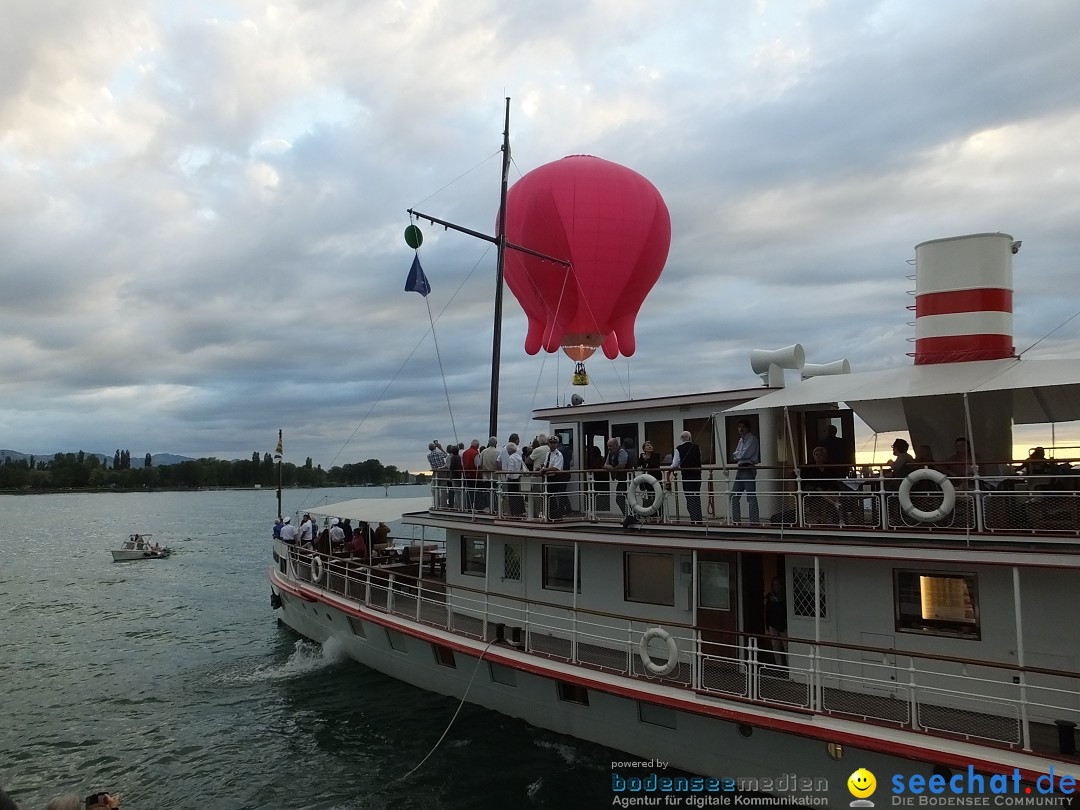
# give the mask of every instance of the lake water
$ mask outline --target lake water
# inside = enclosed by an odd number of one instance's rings
[[[450,722],[459,702],[404,685],[300,638],[274,621],[269,604],[270,529],[277,506],[274,490],[216,492],[0,496],[0,781],[26,809],[39,810],[52,796],[65,792],[121,791],[126,810],[172,808],[582,808],[611,806],[610,763],[626,755],[550,733],[477,707],[465,706],[442,744],[416,775],[396,782],[428,754]],[[137,531],[176,551],[169,559],[114,564],[108,551]],[[382,498],[382,489],[286,491],[285,512],[366,495]],[[394,496],[424,495],[427,488],[392,488]]]

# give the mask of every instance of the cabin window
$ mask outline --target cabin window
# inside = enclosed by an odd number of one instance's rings
[[[503,579],[511,581],[521,581],[521,574],[522,546],[520,543],[506,543],[503,547]]]
[[[358,618],[350,616],[347,616],[347,620],[354,635],[361,638],[366,638],[366,633],[364,629],[362,621]]]
[[[792,606],[794,616],[815,618],[814,601],[815,588],[814,575],[814,568],[810,566],[792,566],[791,572],[792,578]],[[819,569],[817,587],[819,595],[817,617],[823,619],[828,618],[825,574],[824,570]]]
[[[978,640],[980,636],[978,608],[977,578],[976,574],[935,572],[895,569],[894,577],[896,631],[941,635]]]
[[[486,576],[487,539],[482,537],[462,536],[461,541],[461,573],[468,575],[482,577]]]
[[[676,729],[676,712],[671,708],[643,702],[638,702],[638,706],[639,720],[644,723],[663,727],[671,729]]]
[[[673,554],[626,552],[624,556],[625,586],[625,601],[674,606],[675,602],[674,572],[675,566]]]
[[[542,588],[550,590],[571,591],[573,586],[574,562],[574,545],[543,545],[543,568],[542,575],[543,579]],[[580,594],[581,589],[580,570],[578,574],[577,589]]]
[[[586,706],[589,705],[588,689],[582,685],[561,681],[557,681],[559,699],[564,702],[571,702]]]
[[[499,683],[504,685],[516,687],[516,671],[504,665],[492,662],[489,662],[489,670],[491,679],[493,683]]]
[[[407,652],[406,644],[404,635],[398,631],[385,628],[385,630],[390,647],[395,650],[403,653]]]
[[[704,562],[699,562],[698,593],[698,601],[699,607],[727,611],[731,609],[730,602],[730,564],[723,562]]]
[[[456,668],[456,662],[454,652],[451,648],[438,644],[432,644],[432,648],[437,662],[440,666],[451,668]]]

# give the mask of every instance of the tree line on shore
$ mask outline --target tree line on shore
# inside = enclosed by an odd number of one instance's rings
[[[193,488],[214,487],[277,487],[279,480],[278,464],[269,452],[261,457],[256,450],[249,459],[225,461],[214,458],[204,458],[153,467],[150,453],[146,455],[142,469],[130,467],[130,452],[117,450],[112,461],[81,451],[77,453],[57,453],[50,459],[15,459],[7,457],[0,466],[0,489],[11,490]],[[310,456],[302,466],[282,461],[280,465],[280,479],[282,486],[318,487],[352,485],[378,485],[411,483],[414,477],[407,471],[399,471],[394,465],[384,466],[376,459],[324,469],[314,465]]]

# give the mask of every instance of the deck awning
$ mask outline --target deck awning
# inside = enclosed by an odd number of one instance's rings
[[[430,496],[406,498],[362,498],[305,508],[303,512],[316,516],[347,518],[354,522],[365,521],[369,523],[390,522],[399,520],[404,513],[421,511],[425,511],[433,504]]]
[[[729,414],[773,408],[804,410],[828,409],[844,402],[875,432],[885,432],[906,429],[905,409],[909,401],[967,395],[977,402],[979,395],[993,395],[996,403],[1004,395],[1015,424],[1047,424],[1080,420],[1080,359],[1046,360],[1005,359],[1001,360],[916,366],[843,375],[815,377],[728,409]]]

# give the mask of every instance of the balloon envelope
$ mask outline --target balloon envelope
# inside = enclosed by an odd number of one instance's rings
[[[645,177],[623,166],[596,157],[569,156],[530,171],[508,190],[506,210],[506,235],[509,242],[572,262],[570,269],[508,248],[504,268],[505,280],[529,318],[525,349],[530,354],[567,348],[581,355],[584,347],[603,347],[606,357],[631,356],[635,350],[634,323],[641,305],[662,271],[670,244],[670,216],[658,190]]]

